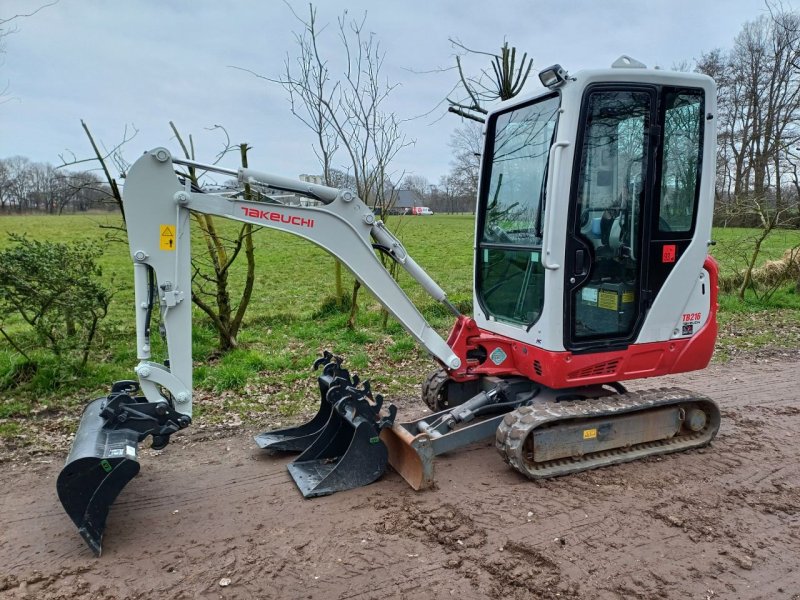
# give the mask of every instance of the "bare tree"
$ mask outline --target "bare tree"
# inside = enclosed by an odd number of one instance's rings
[[[129,164],[123,156],[124,146],[138,135],[138,130],[133,126],[125,126],[121,141],[109,149],[105,147],[102,143],[98,144],[85,120],[81,119],[81,125],[92,149],[93,156],[86,158],[78,158],[73,152],[69,151],[59,155],[63,163],[58,168],[64,168],[84,164],[91,164],[96,163],[96,167],[103,175],[107,187],[96,187],[93,182],[86,182],[92,185],[91,189],[105,196],[106,200],[112,202],[120,210],[124,224],[125,216],[121,191],[118,179],[124,177]],[[125,227],[111,227],[123,231]],[[113,167],[116,175],[111,172]]]
[[[448,97],[449,111],[468,119],[483,123],[487,112],[485,105],[496,100],[505,100],[515,97],[522,90],[533,67],[533,62],[525,52],[518,64],[516,47],[510,47],[505,41],[498,54],[475,50],[468,48],[459,41],[451,39],[451,44],[464,53],[455,57],[460,80],[456,89],[460,91],[461,97],[455,100]],[[465,72],[463,61],[464,56],[478,56],[489,57],[491,70],[484,68],[479,69],[477,75],[470,75]]]
[[[454,131],[448,144],[453,152],[453,158],[451,162],[451,175],[456,181],[461,194],[474,199],[477,195],[481,154],[483,149],[483,138],[482,127],[474,121],[467,121]]]
[[[318,27],[316,7],[309,5],[309,15],[307,19],[293,13],[301,25],[301,31],[295,35],[297,50],[296,56],[287,56],[284,73],[280,78],[266,77],[247,70],[260,78],[282,85],[289,94],[293,112],[315,135],[316,152],[327,178],[337,152],[346,155],[341,167],[353,181],[357,195],[375,210],[384,221],[397,197],[390,164],[397,154],[410,143],[402,133],[399,120],[395,114],[384,109],[385,102],[396,86],[386,80],[383,74],[385,55],[374,33],[365,30],[366,12],[360,19],[350,19],[346,11],[336,21],[341,53],[339,60],[342,71],[339,75],[334,74],[327,55],[320,46],[325,28]],[[352,292],[348,327],[355,327],[360,284],[356,278]]]
[[[227,237],[221,228],[217,227],[212,215],[192,213],[202,233],[206,251],[204,255],[195,252],[192,261],[193,275],[192,300],[209,318],[218,335],[218,348],[220,352],[226,352],[238,346],[237,339],[246,310],[251,300],[255,277],[255,257],[252,236],[254,229],[251,224],[241,224],[235,237]],[[234,301],[231,288],[230,274],[232,266],[243,250],[247,262],[244,282],[238,299]],[[169,123],[187,159],[195,160],[193,138],[189,135],[189,147],[185,142],[174,123]],[[247,167],[248,144],[239,144],[241,166]],[[190,167],[186,175],[196,187],[200,187],[199,176],[195,168]],[[229,142],[217,156],[217,161],[232,149]],[[252,192],[248,184],[244,191],[246,199],[252,199]]]
[[[750,288],[756,293],[752,275],[764,241],[776,228],[797,226],[800,207],[798,203],[800,154],[800,126],[800,16],[797,12],[769,9],[771,14],[745,24],[735,38],[731,51],[715,50],[704,55],[698,63],[698,70],[715,78],[718,88],[717,221],[727,225],[756,227],[760,229],[749,246],[737,250],[746,252],[743,271],[738,278],[737,294],[741,299]]]
[[[761,203],[771,189],[778,210],[784,206],[781,190],[786,165],[794,162],[793,149],[800,141],[800,129],[796,126],[800,112],[800,72],[797,67],[800,62],[800,16],[795,13],[773,13],[771,20],[767,15],[745,24],[735,39],[733,48],[728,52],[716,50],[703,55],[697,69],[714,77],[718,86],[718,181],[727,199],[739,200],[744,196],[755,195]]]
[[[401,188],[407,190],[411,190],[417,193],[421,198],[425,198],[429,193],[430,187],[430,183],[424,176],[418,175],[406,175],[402,181]]]
[[[31,17],[35,15],[42,10],[57,3],[58,0],[53,1],[42,5],[28,13],[21,13],[9,16],[0,16],[0,66],[2,66],[2,57],[6,52],[6,41],[8,37],[18,31],[18,23],[20,19]],[[7,95],[10,85],[7,81],[0,89],[0,105],[8,100]]]

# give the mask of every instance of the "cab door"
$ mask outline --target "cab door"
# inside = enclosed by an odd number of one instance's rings
[[[655,158],[660,132],[656,124],[657,89],[652,86],[618,85],[598,85],[587,88],[584,95],[578,136],[575,167],[572,180],[565,263],[564,342],[566,348],[575,352],[621,348],[632,342],[641,326],[648,300],[643,288],[643,267],[647,262],[649,236],[643,225],[652,202]]]
[[[590,352],[624,348],[636,339],[650,307],[693,239],[700,191],[705,122],[704,95],[701,89],[665,86],[599,85],[586,89],[581,113],[577,155],[573,174],[566,241],[564,323],[564,347],[574,352]]]

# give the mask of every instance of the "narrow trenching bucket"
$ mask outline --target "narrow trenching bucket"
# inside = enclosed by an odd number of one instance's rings
[[[317,370],[320,366],[324,366],[322,375],[318,379],[320,394],[320,403],[318,411],[310,421],[302,425],[274,430],[262,433],[253,438],[261,449],[283,452],[303,452],[309,448],[325,428],[331,416],[334,404],[327,399],[330,388],[338,385],[351,387],[354,383],[348,371],[341,367],[342,359],[325,350],[322,357],[314,362],[313,369]]]
[[[390,404],[387,416],[380,416],[382,398],[379,394],[373,402],[368,385],[366,381],[362,390],[351,386],[337,386],[330,389],[327,398],[329,402],[335,401],[329,420],[322,432],[306,450],[288,466],[288,470],[305,498],[321,496],[366,485],[375,481],[385,472],[388,462],[388,450],[380,438],[381,430],[391,426],[396,415],[396,407]]]
[[[129,429],[104,430],[106,421],[100,414],[107,399],[102,397],[91,402],[85,409],[73,444],[65,465],[57,478],[57,492],[64,509],[78,528],[80,534],[94,553],[99,557],[102,549],[102,539],[109,509],[121,491],[139,471],[140,467],[137,456],[138,433]]]

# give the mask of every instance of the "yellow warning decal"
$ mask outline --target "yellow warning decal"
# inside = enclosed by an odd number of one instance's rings
[[[586,440],[592,439],[596,439],[597,435],[597,429],[595,428],[591,428],[593,429],[588,429],[583,431],[583,439]]]
[[[163,250],[170,251],[175,250],[176,241],[175,238],[175,225],[162,225],[160,227],[160,249]]]
[[[623,293],[622,298],[622,303],[630,303],[634,302],[635,298],[635,295],[633,291],[627,291]]]
[[[600,290],[599,293],[597,305],[600,308],[611,310],[618,310],[618,296],[616,292],[605,290]]]

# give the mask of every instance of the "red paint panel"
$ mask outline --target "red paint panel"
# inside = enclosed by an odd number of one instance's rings
[[[710,309],[708,319],[692,337],[644,344],[634,344],[620,351],[574,354],[570,352],[552,352],[500,335],[481,330],[473,319],[463,315],[458,318],[448,338],[448,344],[462,361],[460,369],[449,371],[455,381],[466,381],[489,375],[502,376],[522,376],[555,389],[665,375],[702,369],[707,366],[713,353],[717,334],[718,266],[713,258],[707,256],[704,267],[709,274]],[[496,364],[488,357],[499,348],[506,357],[500,364]],[[468,360],[468,352],[485,358]]]

